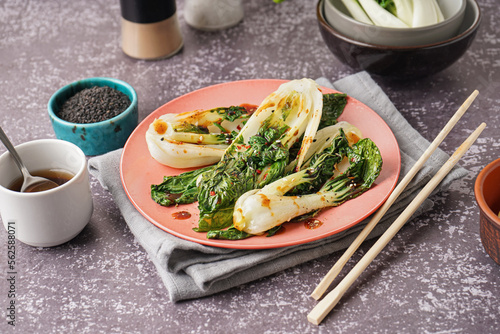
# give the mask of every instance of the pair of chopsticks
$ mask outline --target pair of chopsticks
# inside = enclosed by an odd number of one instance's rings
[[[318,325],[339,301],[344,294],[365,269],[389,242],[426,199],[472,145],[487,125],[483,122],[460,146],[408,206],[345,277],[331,292],[314,307],[307,317],[310,323]],[[479,92],[475,90],[452,117],[427,149],[394,190],[386,201],[379,209],[354,241],[323,279],[312,293],[312,297],[319,300],[350,258],[407,186],[413,178],[471,105]]]

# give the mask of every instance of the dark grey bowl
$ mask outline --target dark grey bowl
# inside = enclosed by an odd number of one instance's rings
[[[465,53],[472,43],[480,26],[481,14],[479,6],[475,0],[467,0],[464,19],[457,35],[440,43],[407,47],[389,46],[365,43],[350,38],[342,34],[329,25],[325,18],[324,13],[324,0],[319,0],[317,6],[317,18],[321,34],[330,51],[342,62],[357,70],[365,70],[374,74],[403,79],[415,78],[427,76],[440,72],[454,63]]]

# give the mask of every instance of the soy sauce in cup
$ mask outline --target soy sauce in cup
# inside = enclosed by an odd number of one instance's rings
[[[72,178],[73,178],[74,174],[64,170],[58,169],[46,169],[32,172],[31,175],[36,176],[43,177],[55,182],[59,186],[67,182]],[[13,181],[7,188],[13,191],[20,192],[23,181],[23,177],[21,176]],[[36,187],[33,191],[29,188],[24,192],[37,192]]]
[[[0,156],[0,216],[6,228],[8,224],[15,224],[15,239],[25,244],[36,247],[51,247],[63,244],[77,236],[90,221],[93,211],[93,202],[89,178],[87,159],[83,151],[73,143],[58,139],[39,139],[20,144],[15,147],[21,158],[25,163],[27,169],[34,172],[47,170],[58,171],[65,171],[73,175],[62,177],[64,184],[43,192],[31,193],[18,192],[8,189],[20,176],[19,169],[10,154],[6,152]]]

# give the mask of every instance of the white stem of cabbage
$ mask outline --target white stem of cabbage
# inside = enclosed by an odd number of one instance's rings
[[[413,1],[413,20],[412,27],[420,27],[435,24],[440,22],[444,19],[443,15],[439,6],[435,0],[421,0],[417,1]]]
[[[396,8],[396,16],[402,21],[410,27],[413,25],[413,0],[393,0]]]
[[[363,8],[375,25],[388,27],[399,28],[407,28],[410,27],[401,20],[382,7],[374,0],[358,0]]]
[[[358,21],[368,24],[373,25],[373,23],[360,5],[357,0],[342,0],[343,3],[353,18]]]

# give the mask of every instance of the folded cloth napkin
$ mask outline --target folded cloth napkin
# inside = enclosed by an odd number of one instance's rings
[[[275,249],[253,250],[240,250],[211,247],[184,240],[158,229],[140,214],[130,202],[121,184],[119,173],[120,149],[106,154],[89,159],[89,170],[111,194],[131,231],[147,252],[157,268],[159,274],[167,288],[172,302],[207,296],[272,274],[316,258],[347,248],[369,219],[341,233],[316,241],[300,245]],[[392,130],[400,146],[402,163],[401,177],[405,175],[425,150],[429,144],[401,115],[381,89],[366,72],[360,72],[337,81],[332,84],[324,77],[317,80],[320,85],[333,88],[365,103],[382,117]],[[372,232],[368,238],[380,236],[417,194],[448,158],[448,155],[438,149],[431,157],[383,219]],[[441,191],[447,188],[453,181],[466,175],[467,170],[456,166],[435,191]],[[413,217],[432,207],[432,201],[428,198]]]

